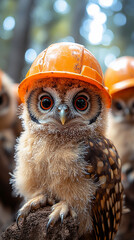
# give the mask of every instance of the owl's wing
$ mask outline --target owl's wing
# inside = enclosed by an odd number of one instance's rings
[[[105,137],[94,140],[89,140],[87,153],[85,157],[87,163],[87,175],[94,179],[94,181],[99,183],[99,186],[96,192],[95,199],[93,199],[92,204],[93,233],[92,234],[96,240],[101,240],[103,239],[110,240],[114,239],[114,236],[119,226],[121,217],[122,209],[123,190],[121,182],[121,163],[116,149],[110,140],[106,139]]]

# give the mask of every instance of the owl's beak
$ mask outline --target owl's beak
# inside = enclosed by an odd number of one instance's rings
[[[59,105],[58,109],[60,120],[63,126],[65,123],[67,118],[67,114],[69,110],[69,108],[66,104],[63,104]]]

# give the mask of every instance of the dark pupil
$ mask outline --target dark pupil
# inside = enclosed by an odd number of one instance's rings
[[[4,97],[0,96],[0,106],[3,102],[3,98]]]
[[[42,106],[47,109],[48,108],[51,106],[51,100],[47,98],[44,98],[42,101]]]
[[[116,109],[121,110],[122,110],[122,105],[118,102],[116,102],[115,105]]]
[[[85,100],[83,99],[78,99],[76,102],[76,104],[77,108],[81,109],[85,108],[86,104]]]

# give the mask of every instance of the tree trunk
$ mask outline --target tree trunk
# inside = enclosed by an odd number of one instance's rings
[[[19,222],[19,230],[16,224],[17,223],[15,223],[8,228],[7,229],[2,235],[2,240],[13,240],[11,239],[18,240],[46,240],[73,240],[78,240],[78,238],[77,225],[75,221],[70,217],[65,218],[62,224],[59,220],[54,226],[50,226],[48,230],[47,231],[46,227],[48,220],[48,216],[51,212],[51,207],[48,207],[37,210],[36,212],[30,213],[26,219]]]
[[[29,37],[30,19],[30,13],[32,9],[34,2],[34,0],[20,0],[18,4],[18,7],[16,19],[16,26],[14,31],[14,35],[12,43],[11,51],[9,59],[8,70],[7,74],[8,73],[16,82],[19,82],[20,80],[21,74],[24,64],[24,58],[25,50],[27,49],[28,45]]]
[[[4,240],[90,240],[88,239],[92,240],[96,239],[90,234],[87,234],[80,237],[79,238],[78,228],[79,224],[77,219],[78,218],[74,219],[70,216],[67,216],[63,221],[63,223],[59,222],[61,221],[56,222],[54,226],[50,226],[47,230],[48,216],[50,215],[51,211],[51,207],[47,205],[47,207],[39,209],[30,213],[26,219],[20,220],[19,225],[19,230],[16,223],[13,224],[7,228],[5,232],[2,233],[1,239]]]
[[[85,15],[86,7],[87,0],[77,1],[78,0],[74,1],[73,1],[72,5],[72,9],[74,9],[72,17],[71,34],[74,38],[76,43],[83,43],[83,39],[80,34],[80,27],[82,23],[83,19]]]

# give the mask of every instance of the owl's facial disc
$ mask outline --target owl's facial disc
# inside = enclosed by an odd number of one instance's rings
[[[112,113],[114,117],[114,120],[117,122],[134,122],[134,99],[130,100],[131,101],[126,102],[122,99],[113,99],[112,108]]]
[[[112,99],[112,112],[113,118],[115,122],[130,123],[134,124],[134,87],[130,87],[132,88],[125,89],[113,94]]]
[[[77,131],[82,132],[86,129],[90,130],[90,125],[96,122],[100,115],[102,110],[102,106],[101,99],[98,93],[94,87],[90,87],[85,84],[76,82],[70,87],[69,82],[63,82],[59,80],[51,83],[55,83],[54,87],[49,86],[45,85],[47,86],[41,88],[37,88],[31,91],[27,98],[27,107],[31,120],[39,125],[39,129],[49,129],[49,132],[63,132],[61,133],[74,132],[74,136]],[[95,123],[92,128],[96,127]],[[37,129],[37,125],[32,125],[36,127]]]

